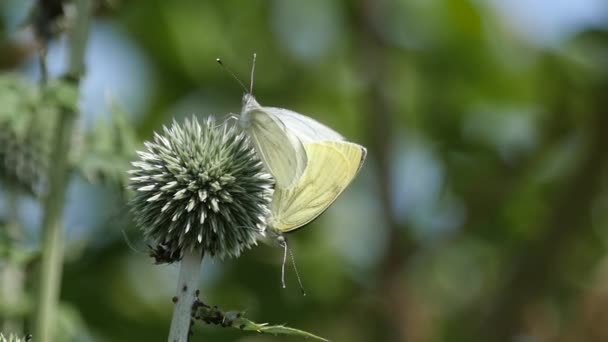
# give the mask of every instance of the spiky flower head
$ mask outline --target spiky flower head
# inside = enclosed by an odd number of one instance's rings
[[[208,254],[220,256],[239,256],[241,251],[255,243],[259,230],[265,226],[265,219],[268,215],[268,207],[272,193],[272,177],[267,173],[248,141],[247,137],[225,123],[219,124],[211,116],[201,124],[194,117],[181,125],[173,121],[171,128],[163,127],[163,135],[154,133],[154,141],[144,142],[147,150],[138,152],[139,160],[132,163],[134,169],[129,172],[131,176],[129,186],[136,193],[130,204],[137,224],[143,231],[145,236],[172,253],[201,248]]]
[[[17,335],[12,334],[12,333],[6,336],[1,333],[0,334],[0,342],[28,342],[32,340],[32,336],[30,335],[28,335],[23,338],[18,337]]]

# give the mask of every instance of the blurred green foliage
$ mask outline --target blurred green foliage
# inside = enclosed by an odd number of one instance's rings
[[[287,108],[308,114],[368,148],[368,158],[359,177],[324,216],[290,238],[308,296],[301,297],[293,274],[288,274],[288,288],[280,289],[280,249],[260,245],[234,261],[205,260],[200,296],[207,303],[245,310],[254,321],[285,323],[336,341],[599,341],[608,341],[606,322],[608,215],[608,57],[608,18],[596,9],[597,21],[588,18],[573,29],[570,21],[559,24],[569,29],[543,40],[542,28],[557,10],[574,19],[579,8],[606,7],[601,1],[536,2],[525,9],[543,16],[523,16],[506,5],[522,1],[465,0],[243,1],[105,1],[99,1],[81,93],[81,136],[75,138],[75,172],[66,213],[66,260],[61,294],[67,313],[62,325],[76,341],[164,340],[168,332],[177,267],[153,265],[153,260],[128,248],[120,232],[124,229],[137,247],[145,245],[126,214],[123,183],[130,152],[173,119],[181,120],[187,115],[221,115],[240,112],[241,87],[214,62],[219,56],[247,85],[253,51],[258,54],[253,92],[261,104]],[[12,0],[0,5],[0,68],[37,79],[36,42],[16,27],[27,11],[27,2]],[[276,341],[284,339],[196,324],[192,341]],[[40,243],[31,203],[22,195],[17,203],[25,236],[17,242],[20,249]],[[23,103],[35,93],[29,87],[16,96],[0,83],[0,119],[16,114],[15,103]],[[61,70],[61,40],[49,41],[49,70],[53,79]],[[0,214],[8,222],[10,199],[3,184]],[[126,105],[121,114],[105,102],[107,91]]]

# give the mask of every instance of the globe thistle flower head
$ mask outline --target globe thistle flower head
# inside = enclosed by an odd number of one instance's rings
[[[266,171],[243,133],[238,133],[235,127],[228,127],[226,123],[219,124],[211,117],[200,124],[195,117],[181,125],[174,121],[170,128],[164,127],[162,135],[155,133],[153,141],[145,142],[146,151],[138,151],[139,160],[132,163],[129,187],[136,192],[130,204],[137,224],[144,233],[145,237],[154,241],[169,253],[180,253],[185,250],[203,249],[205,253],[222,257],[229,256],[238,257],[243,249],[252,246],[264,226],[272,193],[273,179]]]

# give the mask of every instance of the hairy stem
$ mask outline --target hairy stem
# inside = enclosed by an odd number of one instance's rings
[[[49,188],[43,202],[44,214],[42,226],[43,236],[39,286],[37,302],[38,306],[34,336],[41,340],[52,341],[54,334],[53,330],[60,289],[60,285],[62,270],[63,246],[63,229],[62,224],[65,196],[69,175],[68,158],[71,138],[74,124],[77,114],[70,110],[62,110],[54,134],[54,139],[51,156],[54,165],[49,170]],[[90,25],[92,4],[92,0],[77,0],[76,5],[77,16],[70,37],[70,62],[68,78],[77,84],[83,69],[85,49]]]
[[[184,342],[188,341],[191,326],[193,305],[197,299],[198,295],[198,284],[201,272],[201,266],[203,254],[201,250],[196,250],[192,251],[185,251],[180,266],[177,290],[176,291],[176,302],[171,324],[168,342]]]

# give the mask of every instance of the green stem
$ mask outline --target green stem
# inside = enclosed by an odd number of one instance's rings
[[[15,308],[20,305],[19,301],[23,299],[23,294],[25,273],[21,266],[12,257],[9,251],[9,257],[0,269],[0,277],[1,281],[0,288],[0,298],[4,300],[4,304],[8,308]],[[7,188],[8,194],[8,199],[7,199],[10,217],[7,226],[7,233],[5,237],[8,242],[9,249],[19,248],[19,244],[22,236],[18,222],[18,198],[16,189],[10,186]],[[1,331],[10,332],[17,334],[22,334],[23,324],[23,316],[9,315],[2,321]]]
[[[69,65],[68,76],[77,81],[83,73],[85,65],[84,64],[86,45],[89,34],[92,12],[93,0],[76,0],[77,10],[77,17],[75,21],[73,29],[70,32],[70,44],[69,57],[70,63]]]
[[[12,260],[8,260],[0,269],[0,278],[4,278],[0,290],[0,298],[4,300],[3,308],[10,308],[12,309],[5,317],[0,327],[0,331],[9,332],[21,335],[23,332],[23,292],[25,276],[25,273],[21,266]]]
[[[47,84],[48,80],[48,70],[47,59],[46,61],[47,55],[48,47],[46,42],[44,42],[42,47],[40,48],[39,53],[39,64],[41,75],[40,84],[44,85],[43,86]]]
[[[201,250],[185,252],[180,265],[180,269],[176,294],[176,302],[171,324],[168,342],[187,342],[191,326],[193,306],[197,298],[198,287],[201,271],[201,266],[203,254]]]
[[[56,311],[59,295],[62,270],[63,246],[63,229],[62,225],[65,195],[69,176],[69,167],[68,158],[73,128],[77,114],[71,110],[63,110],[59,117],[54,135],[53,149],[51,153],[53,167],[49,169],[49,187],[43,203],[44,208],[42,253],[41,257],[39,290],[37,302],[38,306],[35,330],[36,339],[47,341],[52,341],[54,336],[52,329],[55,325]],[[92,9],[92,0],[77,0],[76,5],[77,16],[70,34],[70,64],[68,74],[68,78],[77,84],[83,69],[85,49],[89,31]]]

